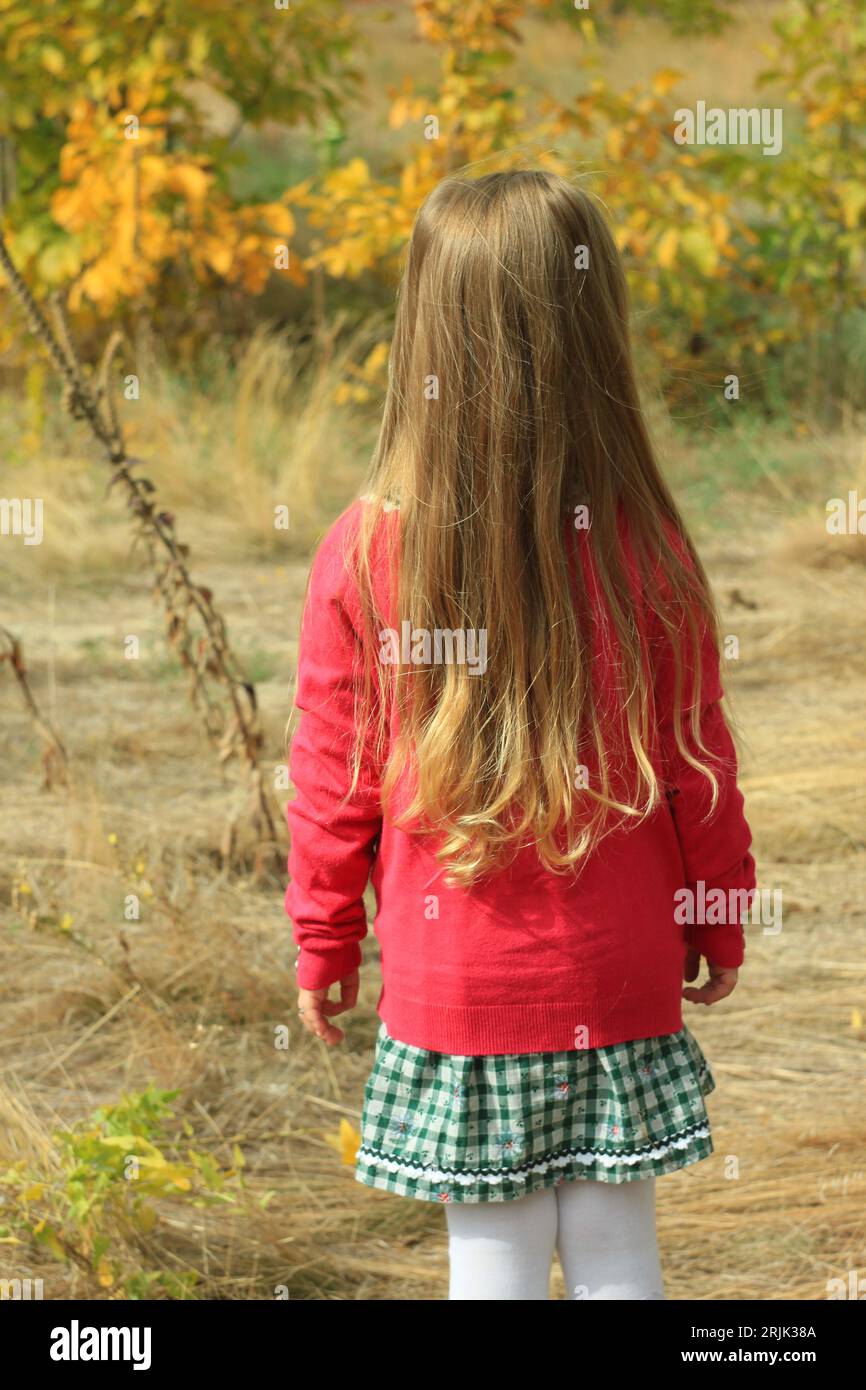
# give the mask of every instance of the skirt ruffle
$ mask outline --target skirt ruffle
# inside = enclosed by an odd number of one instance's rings
[[[355,1177],[361,1183],[423,1200],[442,1202],[505,1201],[570,1180],[628,1181],[675,1171],[711,1154],[714,1150],[704,1098],[715,1089],[715,1081],[700,1046],[685,1025],[678,1033],[593,1049],[494,1056],[455,1056],[413,1047],[391,1038],[383,1022],[378,1033],[373,1065],[365,1090]]]

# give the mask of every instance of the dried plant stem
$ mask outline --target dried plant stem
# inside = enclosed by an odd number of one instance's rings
[[[3,236],[0,232],[0,265],[34,335],[43,345],[64,384],[64,405],[74,418],[85,420],[106,452],[112,471],[107,487],[120,486],[135,522],[134,541],[145,546],[155,577],[155,592],[164,607],[168,639],[190,677],[190,699],[223,763],[237,756],[246,770],[248,793],[240,810],[229,820],[221,847],[224,862],[234,858],[242,821],[254,831],[257,869],[262,867],[265,857],[280,852],[274,814],[258,765],[263,739],[254,685],[246,678],[229,643],[225,621],[214,606],[210,590],[193,582],[186,564],[189,550],[176,539],[173,514],[157,508],[154,483],[130,470],[141,461],[128,455],[111,391],[110,369],[122,344],[122,335],[116,329],[110,336],[95,376],[88,377],[74,347],[61,298],[51,297],[56,329],[52,329],[12,260]]]
[[[4,627],[0,627],[0,664],[8,661],[31,718],[45,745],[43,755],[44,785],[50,789],[56,780],[64,783],[68,782],[68,757],[62,739],[50,721],[41,712],[29,686],[27,670],[19,640]]]

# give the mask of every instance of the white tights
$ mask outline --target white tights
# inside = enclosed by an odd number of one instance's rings
[[[555,1250],[559,1254],[568,1300],[657,1300],[665,1298],[656,1235],[654,1177],[614,1184],[596,1180],[574,1180],[503,1202],[455,1203],[445,1207],[449,1238],[450,1300],[549,1300],[549,1280]]]

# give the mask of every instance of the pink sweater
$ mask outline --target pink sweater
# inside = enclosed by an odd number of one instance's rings
[[[367,759],[361,788],[345,803],[358,671],[360,615],[357,592],[343,560],[343,544],[360,517],[360,500],[347,509],[328,532],[314,559],[302,623],[296,703],[303,715],[291,747],[290,772],[298,796],[286,809],[291,833],[286,909],[293,920],[299,987],[325,988],[358,968],[367,925],[363,895],[369,879],[375,891],[383,984],[377,1010],[393,1038],[418,1047],[461,1055],[519,1053],[601,1046],[674,1032],[682,1028],[682,969],[687,942],[721,965],[738,966],[744,957],[739,913],[722,913],[720,925],[691,925],[674,897],[681,888],[749,890],[756,886],[750,837],[736,780],[736,755],[717,702],[722,695],[718,653],[708,640],[704,652],[702,725],[706,741],[723,763],[719,804],[708,822],[708,783],[678,756],[670,732],[670,670],[660,658],[653,673],[660,734],[655,759],[669,792],[665,801],[644,824],[610,834],[580,870],[563,877],[547,872],[530,846],[507,869],[466,890],[447,887],[431,841],[399,829],[382,817],[374,760]],[[613,693],[617,673],[608,644],[600,641],[593,660]],[[378,593],[387,614],[387,574],[383,563],[374,570]],[[580,531],[573,533],[592,584],[590,552]],[[397,524],[394,512],[382,524]]]

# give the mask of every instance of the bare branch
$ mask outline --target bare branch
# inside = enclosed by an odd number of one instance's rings
[[[243,671],[229,643],[225,622],[213,603],[210,590],[193,582],[187,567],[188,547],[176,540],[173,514],[159,507],[153,482],[130,471],[140,461],[128,455],[111,393],[110,369],[123,338],[116,330],[109,338],[93,386],[88,382],[70,334],[61,299],[54,299],[57,334],[52,330],[12,260],[3,236],[0,232],[0,264],[34,334],[44,346],[64,385],[64,401],[73,417],[85,419],[106,452],[112,471],[108,486],[121,485],[133,520],[134,543],[144,545],[154,574],[154,592],[164,608],[167,638],[190,677],[189,697],[222,764],[237,757],[245,768],[248,797],[244,805],[226,829],[226,859],[234,857],[240,822],[246,821],[255,834],[257,867],[280,850],[272,804],[262,781],[258,762],[264,740],[253,686]]]

